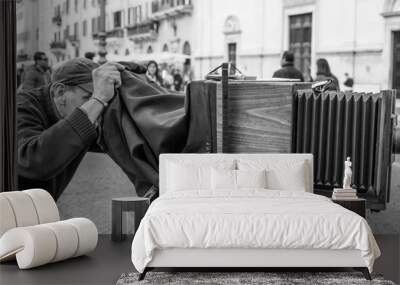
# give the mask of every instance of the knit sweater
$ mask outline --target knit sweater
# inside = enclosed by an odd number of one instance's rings
[[[53,101],[50,97],[49,85],[42,88],[19,92],[17,96],[17,129],[18,151],[18,188],[21,190],[31,188],[42,188],[46,190],[57,200],[72,178],[81,161],[91,145],[95,142],[97,135],[96,129],[90,121],[86,114],[78,108],[71,114],[62,120],[58,118]]]

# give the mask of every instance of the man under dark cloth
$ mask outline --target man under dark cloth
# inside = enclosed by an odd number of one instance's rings
[[[44,188],[57,200],[72,178],[77,168],[87,151],[96,141],[98,135],[95,127],[98,119],[109,101],[113,98],[115,88],[121,85],[120,71],[124,70],[124,66],[110,62],[100,66],[89,59],[79,58],[67,62],[54,71],[50,85],[37,89],[20,91],[17,96],[17,128],[18,150],[18,188],[21,190],[29,188]]]

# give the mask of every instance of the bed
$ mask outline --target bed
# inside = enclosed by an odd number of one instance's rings
[[[160,159],[160,196],[151,204],[134,237],[132,245],[132,262],[140,274],[139,279],[143,279],[147,271],[160,267],[225,267],[249,268],[260,267],[351,267],[362,271],[366,278],[370,280],[374,261],[381,254],[366,220],[360,216],[334,203],[327,197],[313,194],[313,158],[311,154],[161,154]]]

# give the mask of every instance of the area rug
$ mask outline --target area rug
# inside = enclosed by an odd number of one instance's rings
[[[392,281],[384,280],[382,276],[373,275],[373,281],[366,280],[360,272],[320,272],[316,273],[310,272],[281,272],[277,273],[273,272],[148,272],[144,280],[138,282],[138,273],[132,273],[122,274],[115,285],[140,285],[153,284],[162,285],[166,284],[171,285],[202,284],[225,285],[245,285],[249,284],[284,285],[312,284],[321,285],[356,285],[360,284],[377,285],[396,285]]]

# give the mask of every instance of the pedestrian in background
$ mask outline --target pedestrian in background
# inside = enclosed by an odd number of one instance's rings
[[[22,65],[17,69],[17,87],[19,87],[22,81],[24,71],[25,67],[24,64],[20,64]]]
[[[148,81],[149,82],[153,82],[160,86],[163,86],[163,81],[159,73],[159,68],[157,62],[153,60],[152,60],[148,62],[147,67],[146,77]]]
[[[191,63],[190,59],[186,59],[184,63],[183,74],[183,84],[185,88],[193,79],[193,72],[191,68]]]
[[[353,78],[351,78],[347,72],[344,74],[346,79],[343,84],[344,84],[346,90],[348,91],[352,91],[353,89],[354,82]]]
[[[337,77],[333,74],[332,74],[328,61],[324,58],[319,58],[316,63],[317,65],[317,72],[315,81],[319,81],[332,80],[332,82],[327,86],[325,90],[333,90],[340,91],[339,81],[338,81]]]
[[[303,82],[304,80],[303,74],[302,74],[300,70],[296,69],[294,66],[294,56],[293,52],[289,51],[285,51],[282,56],[281,61],[281,69],[277,70],[273,75],[273,78],[281,78],[294,79],[298,79]]]
[[[48,59],[45,53],[39,51],[34,53],[34,59],[35,63],[31,66],[27,67],[23,74],[22,79],[21,89],[28,90],[41,87],[50,83],[50,71],[48,63]]]
[[[173,80],[174,90],[179,92],[180,91],[182,90],[183,79],[178,68],[175,68],[173,72]]]
[[[94,56],[95,58],[95,53],[93,52],[86,52],[84,55],[84,57],[88,59],[93,60]]]
[[[162,70],[161,75],[163,84],[166,89],[171,90],[173,86],[173,77],[170,72],[171,69],[166,62],[162,66]]]

